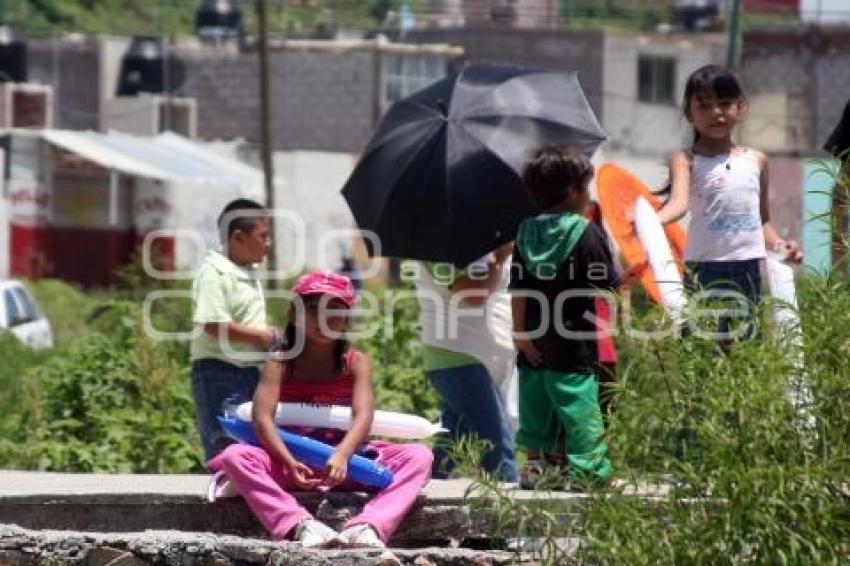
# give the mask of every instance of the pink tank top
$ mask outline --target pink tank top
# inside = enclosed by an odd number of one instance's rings
[[[730,153],[708,157],[694,154],[691,173],[690,208],[691,217],[688,229],[688,240],[685,261],[735,261],[765,258],[766,254],[760,211],[760,169],[757,154],[750,149],[739,149]]]
[[[352,402],[354,378],[352,368],[356,358],[360,353],[350,348],[344,356],[343,368],[339,375],[330,380],[318,381],[307,380],[300,377],[294,364],[286,362],[284,378],[280,388],[279,401],[287,403],[304,403],[314,405],[335,405],[350,406]],[[335,429],[287,426],[286,429],[297,434],[310,437],[332,445],[339,444],[346,432]]]

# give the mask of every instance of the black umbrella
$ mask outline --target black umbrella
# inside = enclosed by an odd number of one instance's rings
[[[381,250],[369,248],[371,254],[436,261],[449,261],[461,267],[515,237],[519,222],[534,210],[521,182],[522,167],[531,153],[543,144],[555,143],[576,146],[590,156],[606,137],[583,94],[575,72],[544,72],[516,68],[476,65],[465,68],[459,75],[443,79],[393,105],[383,118],[359,162],[342,191],[361,229],[373,231],[380,238]]]

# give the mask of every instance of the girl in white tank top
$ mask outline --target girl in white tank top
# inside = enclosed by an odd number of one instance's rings
[[[710,156],[691,154],[690,210],[691,215],[685,259],[690,262],[719,261],[735,261],[764,258],[766,254],[760,203],[761,158],[757,152],[741,148],[735,148],[731,152]]]
[[[754,302],[760,299],[759,260],[764,259],[767,249],[779,251],[794,263],[803,259],[797,242],[782,240],[769,220],[767,159],[761,152],[737,146],[732,140],[732,132],[746,110],[746,101],[739,83],[731,72],[717,65],[709,65],[696,70],[686,82],[683,104],[685,117],[695,129],[695,141],[690,149],[676,152],[670,160],[671,197],[658,213],[662,223],[672,222],[691,212],[686,259],[691,277],[703,288],[719,282],[721,287],[741,291]]]

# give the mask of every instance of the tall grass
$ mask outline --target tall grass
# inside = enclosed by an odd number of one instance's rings
[[[623,341],[625,357],[615,412],[607,434],[619,475],[634,484],[665,483],[671,487],[664,501],[654,505],[627,495],[599,495],[587,512],[584,556],[610,563],[788,563],[792,564],[837,563],[850,559],[850,413],[850,359],[845,352],[850,345],[850,286],[844,278],[834,277],[806,279],[800,286],[800,310],[804,335],[805,375],[815,397],[810,410],[817,426],[814,431],[805,429],[788,399],[789,382],[799,375],[794,345],[776,336],[736,343],[723,354],[713,342],[693,337],[652,342]]]
[[[762,308],[762,338],[721,348],[715,341],[695,337],[645,340],[624,332],[619,336],[620,382],[615,388],[616,409],[608,421],[607,440],[622,490],[592,490],[580,517],[570,524],[557,514],[551,500],[533,506],[505,497],[505,489],[469,466],[465,469],[478,477],[472,492],[500,518],[506,534],[545,537],[540,560],[552,564],[575,560],[604,564],[850,564],[850,290],[842,260],[830,273],[804,275],[797,284],[803,365],[799,365],[800,348],[791,335],[771,326],[769,315],[777,305],[768,300]],[[811,402],[804,410],[811,420],[801,419],[800,410],[790,402],[791,384],[803,377],[812,391]],[[645,330],[656,328],[662,315],[656,310],[640,308],[632,327]],[[581,547],[570,557],[554,542],[565,534],[581,537]],[[848,178],[836,176],[839,193],[846,192]],[[834,222],[833,214],[818,221]],[[635,497],[635,491],[654,497]],[[846,239],[846,226],[838,234]]]
[[[800,374],[793,344],[767,327],[761,340],[737,342],[723,350],[713,341],[695,337],[642,340],[626,334],[620,335],[621,374],[616,390],[616,409],[610,417],[606,435],[619,482],[618,488],[588,489],[588,496],[569,511],[543,491],[529,500],[512,498],[511,492],[477,467],[481,449],[466,441],[455,446],[455,457],[463,460],[462,470],[475,479],[469,493],[470,504],[493,517],[493,536],[538,538],[537,558],[543,563],[644,564],[844,564],[850,561],[850,367],[850,283],[842,276],[834,275],[803,280],[799,286],[805,358],[805,377],[813,392],[814,403],[807,408],[816,423],[815,431],[801,426],[801,418],[789,401],[789,383]],[[660,312],[651,310],[640,315],[633,326],[647,330],[658,324]],[[576,551],[559,544],[566,536],[582,541]],[[548,476],[549,487],[564,483]]]

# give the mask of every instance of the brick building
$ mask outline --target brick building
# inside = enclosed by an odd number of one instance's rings
[[[770,151],[820,155],[820,149],[837,122],[850,93],[850,26],[800,26],[798,27],[754,29],[744,33],[740,67],[740,74],[750,101],[749,129],[747,133],[747,142]]]
[[[114,51],[114,58],[118,60],[126,47],[126,41],[116,42],[109,38],[70,37],[65,39],[30,39],[27,43],[28,78],[30,82],[49,85],[53,88],[54,100],[54,125],[59,128],[81,130],[98,129],[102,101],[106,92],[110,91],[114,94],[116,83],[102,84],[110,52]],[[117,66],[115,72],[117,82]]]
[[[465,60],[470,63],[483,63],[502,64],[554,70],[577,71],[580,82],[592,107],[598,118],[603,119],[604,63],[605,52],[604,48],[605,34],[601,30],[543,29],[527,29],[484,27],[457,27],[440,29],[412,29],[404,35],[407,40],[417,44],[440,43],[454,45],[463,49]]]
[[[380,37],[372,40],[332,41],[291,40],[274,44],[270,58],[273,100],[272,107],[274,147],[279,150],[313,150],[350,153],[361,151],[381,115],[393,101],[446,75],[456,67],[463,53],[462,49],[442,44],[417,45],[392,43]],[[259,142],[259,73],[257,52],[229,47],[202,46],[193,41],[184,41],[167,48],[166,73],[172,96],[194,99],[198,137],[202,139],[244,139],[250,142]],[[98,130],[121,128],[126,116],[111,117],[122,57],[128,45],[127,38],[64,38],[31,41],[29,45],[29,67],[31,82],[51,85],[54,90],[54,126],[61,129]]]
[[[554,28],[558,26],[560,6],[559,0],[430,0],[426,3],[428,24],[435,27],[447,27],[451,28],[464,26],[472,28],[491,27],[507,27],[529,29]]]
[[[463,51],[444,45],[421,45],[395,44],[377,40],[325,41],[293,40],[276,45],[270,59],[273,102],[273,133],[276,148],[284,150],[313,150],[354,153],[361,151],[381,115],[391,101],[448,74]],[[259,137],[258,61],[255,52],[217,53],[204,49],[178,50],[176,55],[185,65],[186,80],[177,93],[198,100],[198,135],[203,138],[229,138],[242,136],[255,142]]]

